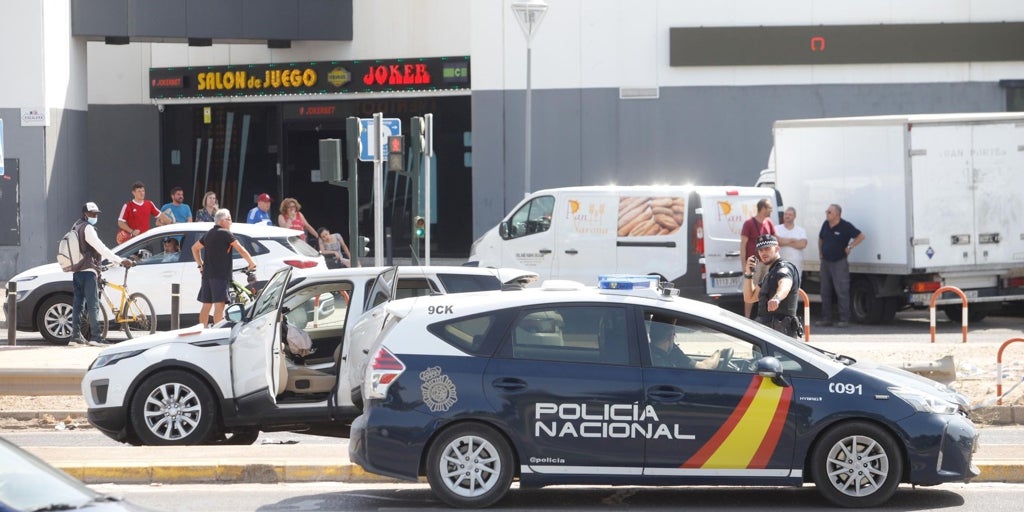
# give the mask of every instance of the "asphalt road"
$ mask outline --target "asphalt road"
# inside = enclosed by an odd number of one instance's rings
[[[123,496],[137,504],[165,512],[202,510],[212,512],[259,511],[360,511],[446,509],[425,484],[364,484],[312,483],[267,485],[255,484],[211,485],[132,486],[107,484],[91,486],[98,491]],[[514,485],[509,495],[489,510],[497,512],[515,511],[680,510],[761,511],[835,511],[810,484],[800,488],[709,487],[582,487],[568,486],[523,490]],[[871,510],[886,511],[916,511],[954,509],[960,512],[1015,512],[1020,510],[1020,498],[1024,493],[1024,484],[944,484],[929,488],[902,487],[886,505]]]

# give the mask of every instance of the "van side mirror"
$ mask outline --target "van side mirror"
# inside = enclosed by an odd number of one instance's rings
[[[507,240],[510,238],[509,233],[509,221],[502,221],[499,225],[499,235],[502,239]]]

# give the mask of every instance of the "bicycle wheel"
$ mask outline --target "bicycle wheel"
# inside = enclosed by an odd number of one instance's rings
[[[93,334],[88,319],[88,314],[84,312],[81,317],[80,331],[85,340],[106,339],[108,332],[108,315],[106,310],[103,305],[99,305],[98,310],[98,316],[100,332],[98,336]]]
[[[156,329],[156,322],[155,311],[149,299],[140,293],[133,293],[126,302],[125,307],[117,321],[121,323],[126,336],[130,339],[134,337],[155,333]]]

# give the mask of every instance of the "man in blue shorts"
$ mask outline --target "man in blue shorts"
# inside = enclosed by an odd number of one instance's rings
[[[227,209],[218,209],[214,216],[215,225],[198,241],[192,247],[193,256],[202,274],[201,287],[197,298],[202,304],[198,319],[202,325],[208,325],[210,310],[213,309],[213,325],[223,320],[225,305],[227,301],[227,290],[232,277],[232,250],[236,251],[247,261],[249,270],[255,269],[256,265],[250,254],[238,241],[230,230],[232,221],[230,213]]]

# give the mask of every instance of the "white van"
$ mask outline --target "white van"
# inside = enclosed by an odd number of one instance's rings
[[[675,284],[683,296],[711,301],[740,299],[742,268],[740,260],[740,234],[743,223],[756,213],[756,202],[767,197],[779,211],[780,198],[775,190],[751,187],[705,186],[587,186],[549,189],[532,193],[516,206],[508,216],[473,243],[468,264],[486,267],[515,267],[539,273],[540,279],[567,279],[595,285],[600,274],[619,273],[657,275]]]

